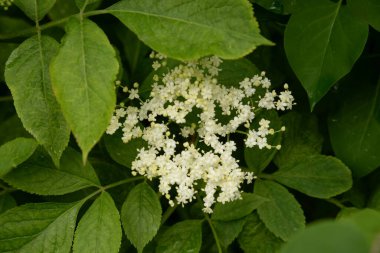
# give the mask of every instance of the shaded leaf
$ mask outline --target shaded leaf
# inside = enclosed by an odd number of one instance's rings
[[[63,40],[63,44],[57,56],[52,62],[50,70],[54,90],[65,117],[83,153],[83,159],[86,160],[88,153],[100,138],[106,129],[110,121],[115,106],[116,100],[114,84],[118,70],[118,62],[115,56],[115,51],[104,33],[96,24],[89,20],[72,18],[66,25],[66,35]]]
[[[319,132],[318,127],[318,123],[317,118],[313,115],[306,115],[300,114],[296,112],[291,112],[281,117],[282,122],[286,129],[283,134],[282,145],[281,149],[278,151],[274,160],[275,164],[280,168],[287,166],[292,166],[292,164],[297,163],[298,160],[310,155],[318,154],[322,151],[323,136]]]
[[[134,32],[135,32],[142,41],[155,50],[177,59],[194,59],[209,55],[215,55],[225,58],[239,58],[250,52],[260,45],[270,45],[273,44],[261,36],[259,32],[259,28],[257,23],[252,15],[252,9],[247,0],[226,0],[216,2],[212,0],[197,0],[193,1],[179,0],[162,0],[158,2],[147,0],[126,0],[117,3],[109,8],[112,14],[119,19]]]
[[[336,156],[342,160],[352,171],[354,176],[363,177],[380,166],[380,157],[378,152],[380,148],[380,122],[377,118],[377,114],[380,109],[380,78],[376,87],[370,86],[364,84],[352,90],[351,94],[346,95],[343,102],[335,113],[330,116],[328,124],[331,142]]]
[[[73,248],[73,252],[84,253],[101,253],[105,252],[110,253],[117,253],[119,250],[122,235],[120,219],[119,213],[111,197],[107,192],[103,192],[94,202],[81,219],[76,230]],[[88,243],[93,242],[95,243]]]
[[[241,219],[229,221],[212,221],[214,227],[218,236],[218,238],[223,246],[227,247],[233,242],[235,238],[237,238],[239,234],[242,230],[245,223],[246,223],[246,219]]]
[[[377,0],[350,0],[346,2],[348,2],[348,6],[352,11],[353,13],[369,24],[375,29],[380,32],[380,15],[379,17],[380,9],[380,2]]]
[[[4,120],[0,123],[0,144],[10,141],[18,137],[31,137],[29,133],[26,131],[17,115],[17,114],[14,115]]]
[[[328,0],[313,0],[306,6],[293,14],[290,19],[285,31],[285,48],[289,63],[308,94],[311,108],[324,96],[331,87],[335,83],[350,71],[353,65],[363,51],[368,35],[368,28],[366,24],[358,21],[350,12],[347,7],[342,5],[340,0],[337,4]]]
[[[255,193],[260,195],[269,199],[269,200],[260,205],[257,210],[260,218],[271,232],[285,241],[286,241],[294,234],[305,227],[305,219],[302,208],[292,194],[288,192],[286,188],[274,182],[259,180],[255,182]]]
[[[201,247],[202,241],[202,237],[201,220],[187,220],[185,221],[179,222],[167,229],[162,236],[160,236],[156,250],[156,253],[167,253],[190,252],[199,252]]]
[[[214,220],[228,221],[242,218],[248,215],[266,201],[268,200],[259,195],[251,193],[242,193],[242,199],[237,200],[223,204],[221,203],[217,203],[213,211],[212,218]]]
[[[74,203],[36,203],[28,204],[11,209],[0,215],[0,252],[11,252],[28,253],[32,252],[55,253],[68,253],[70,252],[77,214],[83,202],[78,202]]]
[[[1,214],[10,209],[16,206],[17,206],[17,204],[14,198],[9,194],[2,194],[4,195],[0,195],[0,214]]]
[[[348,167],[343,164],[338,158],[320,155],[311,155],[313,156],[308,156],[303,159],[298,160],[298,162],[291,166],[282,168],[273,174],[272,175],[275,180],[289,187],[297,190],[310,196],[318,198],[329,198],[342,193],[348,190],[352,187],[352,179],[351,172]]]
[[[8,173],[12,169],[28,159],[34,152],[38,145],[34,139],[28,138],[18,138],[3,144],[0,148],[0,177],[1,177]]]
[[[137,249],[140,253],[150,240],[151,241],[156,234],[160,226],[162,210],[160,203],[156,194],[147,183],[141,183],[132,189],[122,207],[121,214],[121,218],[124,230],[128,238]]]
[[[277,237],[266,228],[265,224],[261,221],[256,213],[254,213],[249,216],[245,219],[247,220],[240,235],[239,234],[238,240],[240,247],[247,253],[270,253],[277,252],[280,247],[284,242],[279,238]]]
[[[20,8],[28,17],[34,21],[37,21],[42,19],[49,11],[53,6],[54,5],[56,0],[33,0],[35,1],[27,0],[13,0],[14,4]]]
[[[123,142],[120,134],[107,135],[108,134],[104,136],[104,140],[106,148],[112,159],[120,164],[130,168],[138,153],[138,150],[144,147],[147,147],[147,142],[141,138],[136,138],[131,140],[127,143]]]
[[[35,36],[26,40],[15,50],[12,53],[6,64],[5,77],[7,84],[11,91],[17,113],[26,129],[35,137],[38,142],[44,146],[54,160],[55,164],[59,164],[59,159],[69,140],[70,131],[66,123],[59,106],[53,93],[49,76],[49,64],[52,58],[56,55],[59,45],[54,39],[46,36]]]
[[[4,177],[4,181],[16,188],[28,192],[43,195],[61,195],[79,190],[88,187],[100,185],[99,181],[92,166],[88,163],[84,166],[82,162],[80,154],[72,149],[68,148],[62,156],[60,167],[57,169],[46,154],[40,150],[35,152],[35,154],[27,161],[19,166]]]

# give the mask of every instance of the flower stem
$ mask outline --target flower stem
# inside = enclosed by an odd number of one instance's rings
[[[177,207],[179,205],[175,204],[174,206],[170,206],[165,212],[162,217],[161,224],[161,225],[164,224],[173,213]]]
[[[216,244],[218,251],[218,253],[223,253],[219,239],[216,231],[209,216],[205,213],[204,214],[204,215],[212,231]]]

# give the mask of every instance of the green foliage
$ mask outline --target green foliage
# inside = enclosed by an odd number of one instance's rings
[[[260,218],[271,232],[278,237],[286,241],[296,232],[304,228],[305,224],[305,218],[301,207],[292,194],[288,192],[286,188],[274,182],[258,180],[255,184],[255,193],[260,195],[269,199],[269,200],[258,207],[258,213]]]
[[[119,213],[111,197],[108,193],[104,192],[97,198],[85,214],[81,219],[76,230],[73,248],[73,252],[77,252],[84,253],[89,252],[93,253],[102,252],[117,253],[119,250],[122,234]],[[88,243],[90,242],[96,242],[94,243]]]
[[[93,186],[98,186],[100,183],[94,170],[90,164],[83,165],[80,154],[71,149],[67,149],[62,157],[59,169],[56,168],[44,151],[39,150],[27,161],[19,166],[4,177],[4,181],[5,181],[16,188],[27,192],[44,195],[61,195],[73,192],[85,188]]]
[[[212,218],[214,220],[227,221],[236,220],[244,217],[251,213],[254,210],[267,201],[267,199],[260,196],[256,194],[250,193],[242,193],[242,199],[234,201],[235,202],[230,202],[223,204],[220,203],[216,204]]]
[[[65,120],[53,93],[50,81],[49,72],[49,64],[52,58],[57,52],[59,45],[54,39],[46,36],[35,36],[25,41],[15,50],[12,53],[6,64],[5,76],[8,86],[11,90],[17,112],[25,127],[36,139],[40,143],[44,146],[52,157],[55,163],[59,165],[59,159],[69,140],[70,131],[66,124]]]
[[[187,1],[181,0],[161,1],[160,4],[147,0],[134,0],[130,1],[124,0],[110,7],[111,13],[119,19],[127,26],[138,35],[138,37],[150,47],[171,57],[179,59],[196,59],[210,54],[220,56],[227,59],[238,58],[250,52],[260,45],[270,45],[273,44],[260,35],[258,25],[256,21],[252,16],[250,6],[246,0],[226,0],[217,2],[210,0],[205,0]],[[187,31],[183,33],[178,33],[175,31]],[[186,44],[185,41],[192,41]]]
[[[3,252],[37,252],[58,253],[70,252],[71,246],[71,242],[74,232],[76,217],[81,206],[82,202],[76,203],[36,203],[28,204],[8,210],[0,216],[0,250]]]
[[[188,220],[177,223],[165,231],[163,235],[160,238],[156,250],[157,253],[166,253],[189,252],[199,252],[201,245],[202,241],[201,220]]]
[[[0,177],[1,177],[8,173],[12,169],[20,164],[29,158],[33,153],[37,147],[37,143],[34,139],[24,138],[17,138],[0,146]]]
[[[239,236],[238,240],[240,245],[244,252],[251,253],[270,253],[277,252],[280,247],[283,243],[283,241],[277,237],[267,229],[264,223],[260,219],[259,217],[255,212],[248,217],[243,229]]]
[[[377,252],[379,248],[380,218],[379,156],[380,130],[379,74],[380,58],[380,2],[376,0],[195,0],[191,1],[181,0],[15,0],[2,2],[0,20],[0,252],[41,253],[80,253],[155,252],[159,253],[198,252],[298,253],[329,252],[360,253]],[[172,157],[166,150],[154,150],[155,154],[134,163],[141,153],[151,147],[149,138],[145,134],[124,144],[121,138],[129,134],[127,125],[135,120],[133,116],[127,121],[112,122],[120,127],[113,135],[105,133],[110,124],[111,118],[130,106],[139,108],[144,101],[149,101],[152,89],[163,84],[170,86],[170,82],[162,80],[163,75],[176,67],[182,82],[198,85],[200,78],[203,88],[218,81],[222,88],[237,91],[225,100],[246,104],[255,115],[229,134],[217,136],[218,141],[236,143],[231,156],[225,154],[225,146],[216,154],[199,131],[181,136],[181,126],[200,128],[202,108],[205,104],[200,95],[192,97],[197,107],[180,123],[158,112],[163,108],[153,108],[149,113],[158,113],[156,122],[169,129],[162,133],[163,138],[176,136],[174,152],[180,154],[178,163],[164,163]],[[253,81],[266,76],[273,81],[267,91],[275,90],[277,95],[285,97],[284,89],[295,97],[292,112],[267,110],[258,105],[266,92]],[[185,149],[194,146],[199,155],[214,154],[204,161],[210,170],[194,182],[188,182],[188,176],[197,169],[187,171],[188,158]],[[177,66],[214,54],[224,61],[217,68],[210,71],[217,58],[203,59],[199,72],[186,79]],[[205,128],[215,128],[233,120],[243,109],[233,109],[226,113],[222,109],[223,98],[215,107],[215,125],[204,124]],[[246,139],[261,126],[260,119],[269,119],[268,135],[256,131],[257,137],[266,136],[269,146],[249,148]],[[242,95],[245,78],[256,90],[252,96]],[[151,124],[150,120],[139,120],[137,128],[145,133]],[[236,165],[232,172],[218,179],[222,184],[211,181]],[[128,98],[133,89],[138,90],[140,99]],[[152,71],[161,55],[165,55],[158,70]],[[232,183],[240,183],[236,192],[229,191]],[[156,174],[166,174],[171,177],[157,179]],[[184,94],[177,102],[189,101]],[[207,74],[218,72],[217,80]],[[136,169],[138,162],[148,164]],[[271,104],[281,108],[281,102]],[[182,205],[181,197],[189,202]]]
[[[124,230],[128,238],[135,247],[136,247],[140,253],[146,245],[156,234],[160,226],[161,220],[161,214],[162,212],[160,203],[155,192],[151,188],[150,186],[145,183],[141,183],[132,189],[123,205],[121,213],[121,218]]]
[[[118,71],[118,63],[115,57],[115,52],[104,33],[96,24],[89,20],[81,18],[79,19],[73,18],[66,24],[66,29],[67,33],[63,40],[63,44],[51,65],[50,69],[52,80],[53,88],[60,104],[64,115],[83,153],[83,159],[86,160],[88,153],[97,142],[107,127],[111,117],[115,104],[115,93],[113,85]],[[90,71],[90,69],[96,69],[99,71]]]
[[[289,187],[297,190],[313,197],[320,198],[329,198],[349,190],[352,186],[352,182],[351,171],[339,160],[335,158],[321,155],[311,155],[313,156],[308,156],[298,162],[292,166],[282,168],[272,175],[275,180]]]
[[[308,94],[311,108],[313,108],[316,104],[338,80],[348,73],[362,52],[366,42],[368,33],[368,29],[365,23],[358,22],[350,12],[346,6],[342,6],[341,1],[334,3],[328,0],[319,1],[313,0],[308,6],[299,10],[292,15],[285,32],[285,48],[289,62]],[[348,41],[351,43],[344,43]]]
[[[346,95],[345,99],[337,111],[330,116],[328,124],[333,148],[337,156],[349,166],[355,176],[361,177],[366,175],[380,166],[380,159],[378,153],[380,142],[380,122],[378,119],[378,111],[380,107],[380,78],[376,86],[370,86],[363,84],[367,89],[360,87],[354,88],[350,93]],[[350,139],[350,145],[347,145],[347,139]]]

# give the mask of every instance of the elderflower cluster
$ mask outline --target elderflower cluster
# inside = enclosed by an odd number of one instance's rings
[[[219,84],[217,79],[222,61],[217,57],[208,57],[200,60],[183,63],[171,69],[161,76],[155,74],[150,97],[144,101],[140,99],[138,91],[138,84],[134,84],[133,89],[123,88],[131,102],[130,106],[121,105],[115,112],[107,130],[107,134],[113,134],[120,128],[123,134],[121,139],[126,143],[135,138],[141,138],[147,142],[147,147],[139,150],[138,154],[131,167],[133,175],[145,175],[148,179],[159,178],[159,190],[169,201],[169,205],[190,203],[198,195],[203,196],[204,212],[211,213],[213,204],[217,202],[225,203],[241,198],[241,186],[244,181],[250,184],[255,177],[252,172],[244,172],[239,166],[238,161],[232,154],[237,149],[235,141],[230,140],[229,135],[237,131],[242,126],[249,130],[245,142],[246,147],[273,148],[267,141],[267,136],[285,129],[270,129],[270,121],[265,119],[260,120],[258,129],[252,129],[251,124],[258,109],[267,109],[284,110],[291,109],[294,100],[286,84],[285,90],[278,94],[274,91],[269,91],[271,84],[264,72],[251,78],[247,78],[235,86],[226,86]],[[166,66],[167,60],[163,55],[152,53],[151,57],[155,59],[152,67],[156,70]],[[228,118],[227,124],[218,120],[219,116]]]
[[[0,0],[0,5],[4,10],[8,10],[8,9],[12,4],[14,0]]]

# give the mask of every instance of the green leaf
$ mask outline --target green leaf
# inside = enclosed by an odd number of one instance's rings
[[[311,108],[320,100],[335,83],[349,72],[363,50],[368,37],[368,28],[366,24],[358,21],[350,12],[346,6],[341,5],[341,0],[337,3],[327,0],[313,0],[305,7],[294,13],[291,17],[285,31],[285,49],[290,64],[308,94]]]
[[[282,145],[281,149],[278,151],[274,160],[275,164],[280,168],[288,166],[292,166],[292,164],[297,163],[298,160],[310,155],[318,154],[322,151],[323,136],[319,132],[318,127],[318,123],[317,118],[313,115],[303,115],[296,112],[291,112],[281,117],[282,122],[286,129],[283,134]]]
[[[267,199],[260,196],[256,194],[250,193],[242,193],[242,199],[237,200],[230,202],[224,203],[226,204],[218,203],[216,204],[212,215],[212,219],[215,220],[227,221],[239,219],[244,217],[251,213],[254,210],[264,203]]]
[[[185,221],[179,222],[167,229],[164,233],[159,239],[158,244],[156,249],[156,253],[168,253],[189,252],[193,253],[199,252],[201,247],[202,241],[202,237],[201,220],[187,220]]]
[[[380,15],[379,17],[380,9],[380,2],[377,0],[350,0],[346,2],[348,2],[348,6],[352,11],[352,12],[363,20],[368,23],[375,29],[380,32]]]
[[[66,29],[67,33],[63,40],[63,44],[57,56],[52,62],[50,70],[52,80],[53,88],[56,94],[64,115],[83,153],[83,160],[86,160],[88,153],[100,138],[106,129],[110,121],[116,102],[116,97],[114,87],[114,83],[118,70],[118,62],[115,55],[115,51],[104,33],[96,24],[89,20],[72,18],[67,24]]]
[[[71,1],[65,0],[56,0],[56,2],[52,9],[49,11],[48,16],[53,20],[58,20],[75,14],[79,12],[79,10],[76,5],[75,2],[76,1],[69,0]]]
[[[209,55],[216,55],[226,59],[239,58],[249,53],[260,45],[271,45],[273,44],[260,35],[258,25],[252,14],[252,8],[247,0],[225,0],[216,2],[212,0],[196,0],[192,1],[180,0],[162,0],[158,2],[147,0],[125,0],[117,3],[109,8],[111,13],[138,35],[139,39],[155,50],[174,58],[183,60],[188,59],[194,59]]]
[[[28,204],[11,209],[4,213],[0,217],[0,252],[6,252],[30,253],[32,252],[55,253],[68,253],[70,252],[77,214],[83,202],[77,202],[75,203],[36,203]]]
[[[53,6],[54,5],[56,0],[13,0],[14,4],[20,8],[28,17],[34,21],[38,21],[42,19],[49,11]]]
[[[377,186],[372,192],[369,198],[367,205],[368,208],[371,208],[380,211],[380,186]]]
[[[242,231],[243,227],[246,222],[246,219],[241,219],[229,221],[212,221],[214,227],[221,243],[224,247],[228,247],[234,240],[234,239],[238,237],[239,233]]]
[[[147,147],[147,142],[141,138],[133,139],[127,143],[123,143],[121,139],[121,135],[117,134],[109,135],[107,133],[104,137],[105,146],[112,159],[118,163],[127,167],[130,168],[138,153],[138,150],[144,147]]]
[[[280,131],[274,134],[267,137],[268,141],[268,144],[274,146],[270,149],[265,148],[260,150],[258,147],[250,148],[244,148],[244,157],[247,164],[249,170],[254,172],[258,174],[264,170],[272,160],[277,152],[276,146],[280,144],[282,139],[282,134],[280,130],[282,126],[282,123],[276,111],[265,111],[258,112],[253,121],[253,126],[258,126],[258,122],[262,119],[266,119],[270,121],[270,128],[272,128],[276,131]]]
[[[239,87],[239,83],[246,78],[251,78],[256,74],[260,73],[259,69],[250,61],[244,58],[236,60],[224,60],[219,67],[220,71],[218,77],[218,81],[219,83],[228,87],[234,86],[235,87]]]
[[[10,209],[16,206],[17,206],[17,204],[14,198],[9,194],[2,194],[4,195],[0,195],[0,214],[1,214]]]
[[[0,34],[3,35],[4,35],[15,32],[16,30],[19,31],[25,30],[32,27],[28,22],[22,19],[18,18],[11,17],[3,15],[1,15],[0,18]]]
[[[4,144],[4,145],[0,146],[0,178],[6,174],[12,169],[28,159],[34,152],[38,145],[34,139],[28,138],[18,138]]]
[[[312,197],[321,198],[329,198],[342,193],[348,190],[352,187],[352,179],[351,172],[348,167],[343,164],[340,160],[334,157],[319,155],[312,155],[299,160],[295,165],[282,168],[272,175],[275,180],[291,188],[295,189]]]
[[[141,183],[132,189],[122,207],[121,214],[121,219],[126,235],[139,252],[141,252],[148,242],[151,241],[156,234],[160,226],[162,210],[160,203],[156,194],[147,183]]]
[[[282,248],[281,253],[322,253],[335,253],[339,252],[350,253],[366,253],[370,252],[370,245],[362,232],[355,225],[342,223],[331,221],[327,221],[315,224],[308,227],[303,231],[295,236]]]
[[[18,115],[23,123],[24,127],[35,137],[38,142],[44,146],[54,160],[55,164],[59,164],[59,159],[69,140],[70,132],[59,106],[53,93],[48,72],[51,59],[56,55],[59,45],[54,39],[46,36],[35,36],[23,42],[11,55],[7,62],[5,72],[5,77],[7,84],[11,91],[16,109]]]
[[[375,210],[366,208],[367,209],[362,209],[355,212],[352,212],[347,214],[340,219],[338,220],[340,221],[356,225],[367,237],[369,241],[373,242],[375,244],[373,245],[378,244],[377,239],[378,241],[378,236],[380,232],[380,212],[379,212]]]
[[[79,9],[82,9],[84,6],[86,10],[90,8],[90,9],[95,9],[101,4],[102,0],[75,0],[75,3]],[[86,5],[86,6],[83,5],[87,4]],[[96,6],[96,8],[93,7]],[[92,8],[91,7],[92,5]]]
[[[344,97],[344,100],[337,111],[331,115],[328,122],[330,137],[333,149],[337,157],[341,159],[352,171],[354,176],[361,177],[368,174],[380,166],[380,157],[378,152],[380,148],[380,122],[377,118],[377,114],[380,109],[380,78],[376,87],[365,85],[356,86],[352,92]]]
[[[62,157],[60,166],[58,170],[44,152],[36,151],[34,155],[30,159],[13,170],[4,177],[4,181],[16,188],[28,192],[43,195],[61,195],[79,190],[88,187],[100,185],[99,181],[92,166],[88,163],[84,166],[82,162],[80,154],[72,149],[69,148],[65,150]]]
[[[107,192],[103,192],[94,202],[81,219],[76,230],[73,248],[73,253],[101,253],[105,252],[110,253],[117,253],[119,250],[122,234],[119,213],[115,205],[111,196]],[[88,243],[93,242],[95,243]]]
[[[255,193],[260,195],[269,199],[269,200],[258,207],[258,213],[260,218],[265,224],[268,229],[277,236],[286,241],[296,232],[304,228],[305,224],[305,219],[302,208],[292,194],[289,193],[286,188],[274,182],[259,180],[255,182]]]
[[[238,240],[240,247],[247,253],[270,253],[277,252],[280,247],[284,242],[279,238],[277,237],[266,228],[265,224],[261,221],[256,213],[254,213],[249,216],[245,219],[247,220],[240,235],[239,234]]]

